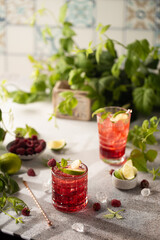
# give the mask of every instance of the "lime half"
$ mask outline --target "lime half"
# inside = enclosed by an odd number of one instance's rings
[[[61,168],[60,170],[65,173],[71,175],[81,175],[86,171],[83,169],[73,169],[69,167],[67,168]]]
[[[59,150],[63,149],[66,145],[66,144],[65,140],[57,140],[55,141],[49,141],[48,144],[47,143],[49,149],[58,151]]]
[[[128,119],[128,114],[123,111],[120,111],[116,113],[110,118],[111,122],[116,123],[114,122],[118,122],[120,120],[124,121]]]

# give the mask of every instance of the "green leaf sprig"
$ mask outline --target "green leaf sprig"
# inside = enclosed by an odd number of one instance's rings
[[[157,141],[154,135],[154,133],[159,131],[158,127],[160,120],[155,116],[148,120],[144,120],[142,124],[142,126],[135,125],[133,129],[129,131],[128,139],[136,148],[131,151],[129,159],[130,158],[131,158],[134,166],[140,171],[152,173],[154,181],[158,175],[159,177],[159,167],[156,171],[154,168],[151,170],[147,168],[147,161],[152,162],[156,159],[157,155],[157,151],[153,149],[146,150],[149,145],[153,145],[158,142]]]
[[[13,210],[18,214],[21,212],[24,207],[28,207],[26,203],[22,200],[16,197],[12,196],[12,194],[17,193],[15,192],[19,191],[19,187],[16,181],[7,174],[5,173],[0,173],[0,212],[2,212],[10,217],[16,221],[16,223],[23,223],[22,218],[20,217],[15,217],[8,213],[9,210]]]
[[[118,213],[126,210],[125,209],[121,209],[117,211],[116,212],[108,208],[107,208],[110,213],[110,214],[103,215],[103,217],[109,219],[113,219],[115,217],[118,219],[123,219],[123,216],[122,216]]]
[[[26,124],[25,127],[26,128],[19,128],[19,127],[15,129],[14,133],[16,134],[16,137],[26,137],[24,136],[32,137],[32,135],[38,135],[38,133],[35,129],[30,126]]]

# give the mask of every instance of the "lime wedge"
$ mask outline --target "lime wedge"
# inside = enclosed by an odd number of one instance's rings
[[[81,160],[76,160],[72,162],[70,166],[72,169],[78,169],[81,164]]]
[[[130,180],[134,178],[135,176],[135,170],[132,163],[132,160],[128,160],[124,165],[122,168],[122,171],[124,178]]]
[[[116,113],[109,119],[114,123],[117,122],[120,120],[124,121],[128,119],[128,114],[124,111],[120,111]]]
[[[47,144],[49,149],[55,150],[59,150],[63,149],[66,145],[66,144],[65,140],[58,140],[54,141],[49,141]]]
[[[69,167],[67,168],[61,168],[60,170],[65,173],[71,175],[81,175],[86,171],[83,169],[73,169]]]
[[[121,169],[116,170],[114,171],[114,175],[116,178],[124,180],[124,179]]]
[[[133,169],[136,177],[137,172],[138,172],[136,167],[133,166]]]

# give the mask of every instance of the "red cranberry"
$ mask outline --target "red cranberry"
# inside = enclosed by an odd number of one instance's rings
[[[94,203],[93,205],[93,209],[94,211],[98,211],[102,208],[101,207],[100,203],[96,202],[98,203]]]
[[[111,205],[114,207],[120,207],[121,206],[121,202],[120,201],[116,199],[112,199],[111,201]]]
[[[145,179],[143,179],[140,184],[140,186],[143,190],[143,188],[148,188],[149,186],[149,182]]]

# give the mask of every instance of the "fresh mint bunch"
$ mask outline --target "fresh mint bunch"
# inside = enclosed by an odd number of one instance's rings
[[[135,125],[133,129],[129,131],[128,139],[136,148],[131,151],[129,159],[130,158],[131,158],[134,166],[140,171],[147,172],[149,172],[153,174],[153,178],[154,180],[159,173],[159,168],[155,171],[154,168],[150,171],[147,167],[147,161],[151,162],[155,162],[154,161],[157,156],[157,151],[153,149],[148,149],[150,145],[155,145],[153,144],[157,143],[156,138],[154,135],[154,133],[159,131],[158,127],[160,120],[155,116],[148,120],[144,120],[142,124],[142,126]]]

